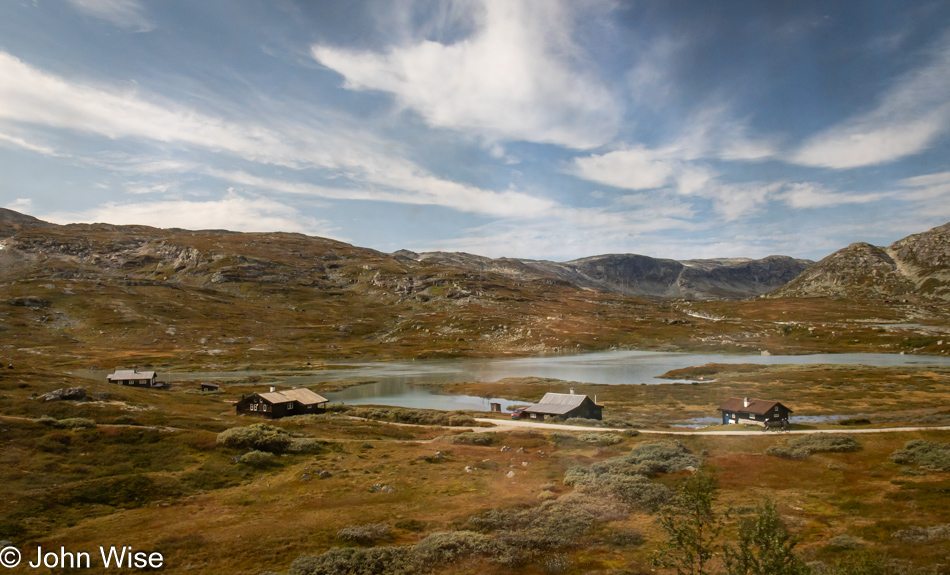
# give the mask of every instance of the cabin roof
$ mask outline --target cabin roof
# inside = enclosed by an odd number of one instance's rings
[[[262,398],[271,403],[280,403],[292,401],[298,402],[304,405],[309,405],[329,402],[329,400],[310,390],[305,388],[294,388],[294,389],[279,391],[261,393],[257,394]]]
[[[540,402],[525,409],[524,411],[538,413],[563,415],[580,406],[588,397],[587,395],[573,394],[553,393],[549,392],[544,395]]]
[[[156,372],[150,371],[139,372],[135,370],[117,370],[112,374],[107,375],[107,380],[136,380],[151,379],[155,376]]]
[[[778,401],[757,399],[750,399],[747,408],[744,404],[744,398],[730,398],[723,403],[718,409],[720,411],[730,411],[749,413],[760,415],[765,415],[773,411],[776,406],[780,406],[791,413],[792,411]]]

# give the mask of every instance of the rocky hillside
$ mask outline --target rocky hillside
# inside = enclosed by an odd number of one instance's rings
[[[658,299],[678,298],[699,300],[742,299],[764,294],[791,281],[814,262],[783,256],[772,256],[757,260],[742,258],[676,261],[633,254],[615,254],[595,256],[564,262],[503,258],[494,259],[462,253],[431,252],[418,254],[402,250],[396,254],[422,261],[430,261],[462,267],[469,270],[497,273],[519,280],[527,279],[558,282],[580,288],[592,288],[613,293]]]
[[[950,223],[922,233],[912,235],[898,241],[885,248],[863,243],[855,243],[826,257],[786,285],[771,293],[769,297],[820,297],[873,299],[892,298],[950,301]]]

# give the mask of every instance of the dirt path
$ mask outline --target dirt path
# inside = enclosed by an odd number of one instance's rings
[[[478,431],[489,431],[500,432],[526,428],[557,431],[593,431],[597,432],[616,431],[626,431],[621,428],[611,428],[580,426],[514,420],[508,421],[484,418],[476,418],[476,421],[495,424],[494,428],[472,428]],[[820,430],[792,430],[783,433],[798,434],[832,433],[837,434],[883,433],[933,430],[950,430],[950,426],[923,426],[919,427],[902,427],[871,429],[842,429]],[[737,430],[695,431],[676,431],[644,430],[636,430],[643,434],[680,435],[725,435],[729,436],[752,435],[763,435],[763,430]]]

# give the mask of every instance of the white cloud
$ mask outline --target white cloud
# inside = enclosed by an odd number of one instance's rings
[[[674,142],[663,152],[667,155],[683,160],[693,160],[703,158],[715,158],[727,160],[763,160],[775,155],[775,145],[770,140],[750,137],[747,122],[734,119],[725,105],[709,105],[698,109],[687,121],[683,131]]]
[[[18,198],[13,201],[9,203],[4,206],[5,208],[23,213],[29,212],[32,208],[33,203],[31,199],[27,198]]]
[[[636,190],[658,188],[664,186],[670,179],[674,172],[673,165],[669,162],[658,158],[656,153],[641,147],[631,149],[619,150],[600,155],[595,154],[585,157],[575,158],[567,172],[584,179],[625,189]]]
[[[305,183],[258,177],[244,172],[229,172],[217,170],[207,170],[208,175],[237,184],[289,194],[295,194],[332,199],[392,202],[422,205],[438,205],[466,212],[502,217],[538,218],[562,208],[557,202],[511,190],[499,192],[487,191],[433,178],[415,177],[403,173],[402,177],[411,179],[421,184],[414,192],[380,189],[370,186],[350,189],[344,188],[334,188]],[[400,175],[395,173],[397,184]]]
[[[937,138],[950,130],[950,34],[938,46],[927,64],[897,79],[894,85],[883,94],[875,109],[847,120],[809,139],[790,157],[790,161],[804,165],[842,169],[886,163],[921,152],[931,146]]]
[[[576,45],[571,40],[572,11],[569,5],[554,0],[534,3],[519,0],[483,0],[469,17],[476,19],[476,32],[468,38],[448,45],[428,40],[393,48],[386,53],[358,52],[319,45],[312,46],[313,59],[345,76],[345,88],[353,90],[376,90],[391,93],[403,105],[416,111],[432,126],[461,130],[499,139],[552,143],[579,149],[591,148],[608,142],[614,134],[620,115],[618,106],[609,91],[587,72]]]
[[[761,211],[773,195],[784,186],[783,182],[766,183],[762,181],[736,184],[724,184],[709,186],[703,189],[700,193],[705,197],[712,199],[715,211],[719,213],[724,221],[731,222],[752,215]]]
[[[142,32],[151,30],[152,26],[144,14],[144,10],[141,4],[136,0],[68,0],[72,5],[81,11],[91,16],[108,21],[119,27],[135,31]]]
[[[207,229],[224,229],[247,232],[264,232],[283,231],[325,236],[332,234],[334,230],[327,222],[303,215],[295,208],[267,198],[243,196],[230,192],[219,200],[199,201],[174,200],[119,204],[112,202],[77,212],[51,212],[38,217],[47,221],[62,224],[82,222],[106,222],[119,225],[145,225],[164,228],[174,227],[194,230]]]
[[[781,193],[776,195],[776,199],[780,200],[790,207],[797,209],[827,207],[849,204],[861,204],[879,201],[893,196],[893,194],[881,192],[873,193],[835,193],[818,184],[812,183],[790,183]]]
[[[59,155],[54,148],[33,142],[27,141],[26,139],[12,135],[0,132],[0,143],[11,144],[18,147],[34,152],[49,156],[57,156]]]

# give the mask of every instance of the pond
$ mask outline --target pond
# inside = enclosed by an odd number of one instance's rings
[[[334,369],[282,373],[276,376],[264,371],[199,372],[159,373],[160,379],[168,381],[230,379],[259,375],[279,385],[296,386],[343,380],[369,380],[374,382],[324,394],[328,399],[349,404],[372,404],[450,410],[455,409],[488,409],[489,400],[477,397],[446,394],[430,387],[410,385],[414,383],[491,382],[510,377],[537,377],[613,385],[626,384],[662,384],[674,381],[658,377],[671,370],[711,363],[748,363],[764,365],[785,364],[833,364],[878,366],[923,365],[950,366],[950,357],[863,353],[795,355],[750,355],[631,351],[611,351],[579,355],[504,359],[403,360],[383,362],[353,362],[333,365]],[[106,370],[75,370],[73,374],[102,380],[110,372]],[[512,403],[501,399],[503,408]]]

